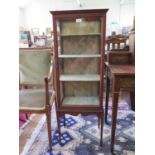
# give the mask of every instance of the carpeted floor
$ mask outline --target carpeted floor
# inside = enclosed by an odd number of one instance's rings
[[[35,138],[27,150],[27,151],[22,153],[22,155],[78,155],[111,155],[110,150],[110,143],[111,125],[106,125],[104,125],[103,142],[103,147],[100,147],[99,143],[100,135],[100,129],[98,128],[98,124],[97,117],[92,115],[84,117],[80,115],[76,116],[66,115],[66,127],[63,126],[63,123],[61,125],[62,137],[62,141],[63,145],[61,147],[58,143],[57,123],[56,120],[55,110],[53,108],[52,113],[52,120],[53,142],[53,154],[49,153],[48,148],[47,130],[46,126],[46,122],[43,123],[42,127],[40,127]],[[114,149],[115,149],[114,154],[119,155],[134,155],[135,145],[135,137],[134,133],[135,129],[135,119],[134,112],[130,110],[129,106],[123,101],[119,105],[117,124],[116,137]],[[111,124],[111,104],[109,107],[109,112],[108,119],[110,124]],[[63,117],[61,121],[63,122]],[[35,133],[36,135],[36,130]]]

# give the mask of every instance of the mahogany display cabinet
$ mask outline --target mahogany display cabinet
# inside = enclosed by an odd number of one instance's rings
[[[104,69],[104,55],[106,24],[106,14],[109,9],[96,9],[92,10],[79,10],[57,11],[49,11],[52,15],[53,19],[54,43],[54,82],[56,93],[56,108],[58,125],[59,139],[59,143],[61,144],[60,135],[61,137],[60,124],[60,118],[65,116],[65,114],[78,115],[76,114],[89,115],[96,115],[98,118],[98,124],[101,125],[100,145],[102,145],[103,129],[103,120],[104,114],[103,105]]]

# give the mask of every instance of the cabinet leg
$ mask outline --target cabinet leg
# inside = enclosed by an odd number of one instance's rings
[[[60,127],[61,129],[60,124],[60,118],[61,118],[59,113],[57,113],[57,121],[58,129],[59,139],[59,143],[61,146],[61,130]]]
[[[109,77],[106,77],[106,93],[105,106],[105,123],[108,124],[107,117],[108,113],[108,109],[109,97],[110,81]]]
[[[104,123],[103,114],[102,112],[100,116],[101,124],[101,129],[100,133],[101,131],[100,142],[100,146],[103,146],[103,125]]]

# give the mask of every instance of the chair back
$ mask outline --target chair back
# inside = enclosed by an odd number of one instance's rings
[[[128,50],[130,49],[126,48],[127,42],[127,40],[129,38],[122,36],[114,36],[112,37],[108,37],[106,40],[107,49],[105,50],[110,51],[111,50],[115,51],[120,50],[125,50],[123,51]]]
[[[44,77],[48,75],[50,69],[51,59],[51,49],[49,48],[45,49],[38,48],[28,49],[24,48],[26,49],[19,49],[19,64],[20,80],[20,84],[31,85],[44,85]]]

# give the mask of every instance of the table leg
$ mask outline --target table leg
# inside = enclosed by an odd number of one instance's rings
[[[111,137],[111,151],[112,153],[114,148],[115,134],[116,127],[117,115],[118,103],[119,93],[119,89],[115,80],[114,80],[113,84],[112,95],[112,122]]]
[[[135,91],[130,91],[130,96],[131,108],[134,112],[135,110]]]
[[[105,123],[108,124],[107,120],[108,110],[109,96],[110,91],[109,93],[110,85],[110,80],[108,76],[106,78],[106,93],[105,106]]]

